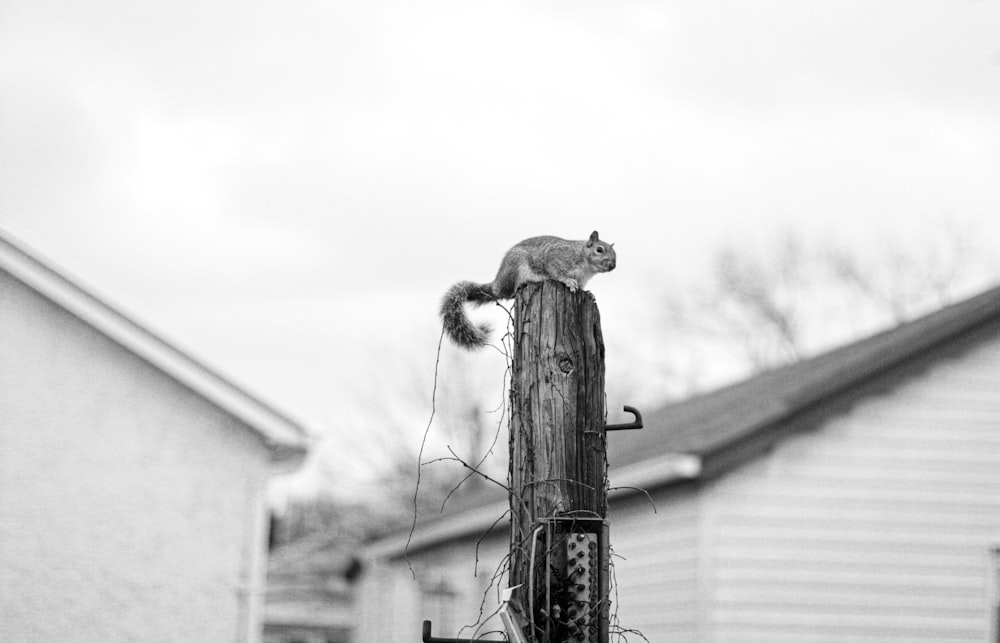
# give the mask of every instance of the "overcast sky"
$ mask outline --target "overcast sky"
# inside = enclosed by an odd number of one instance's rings
[[[315,427],[338,432],[358,421],[359,396],[377,399],[415,369],[431,373],[439,329],[435,311],[442,292],[457,279],[491,280],[505,248],[536,233],[583,239],[594,229],[617,246],[619,269],[590,283],[603,312],[605,339],[620,346],[657,327],[649,291],[689,279],[721,243],[752,244],[785,227],[811,237],[864,245],[932,230],[943,221],[960,222],[990,248],[1000,247],[1000,0],[784,1],[503,1],[227,2],[213,0],[62,2],[0,0],[0,224],[145,322]]]

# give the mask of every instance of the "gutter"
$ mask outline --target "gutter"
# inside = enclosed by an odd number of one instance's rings
[[[684,453],[667,453],[662,455],[637,462],[609,472],[609,498],[613,499],[648,490],[699,478],[703,470],[703,462],[701,456]]]
[[[408,529],[369,542],[365,547],[365,555],[370,558],[398,558],[408,552],[412,554],[470,536],[483,535],[501,525],[506,526],[510,519],[504,520],[509,508],[509,501],[504,499],[433,519],[418,525],[411,538]],[[669,453],[613,470],[609,474],[609,499],[620,498],[652,489],[697,479],[702,473],[702,459],[695,454]]]

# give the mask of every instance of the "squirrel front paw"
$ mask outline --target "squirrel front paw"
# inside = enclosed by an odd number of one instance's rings
[[[569,289],[572,292],[576,292],[579,286],[578,281],[572,278],[566,278],[561,280]]]

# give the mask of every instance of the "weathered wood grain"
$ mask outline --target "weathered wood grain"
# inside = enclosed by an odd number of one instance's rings
[[[590,292],[570,292],[562,283],[550,282],[528,284],[517,292],[514,307],[514,332],[511,386],[511,507],[512,511],[511,586],[527,582],[530,536],[541,519],[560,516],[605,518],[607,510],[607,472],[605,427],[605,352],[598,308]]]

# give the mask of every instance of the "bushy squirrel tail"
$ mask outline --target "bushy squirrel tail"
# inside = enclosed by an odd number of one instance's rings
[[[493,293],[491,284],[477,284],[473,282],[464,281],[455,284],[446,293],[442,301],[440,310],[445,331],[451,340],[460,347],[471,350],[477,349],[486,345],[491,329],[487,324],[473,325],[465,313],[464,304],[468,302],[477,305],[493,302],[496,298]]]

